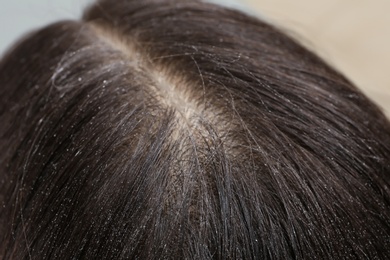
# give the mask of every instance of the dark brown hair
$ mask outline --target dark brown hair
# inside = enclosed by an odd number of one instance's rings
[[[240,12],[201,2],[172,0],[118,1],[101,0],[87,10],[82,21],[64,21],[32,33],[14,47],[0,62],[0,246],[0,258],[5,259],[386,259],[390,257],[390,124],[380,110],[346,79],[309,51],[274,27]]]

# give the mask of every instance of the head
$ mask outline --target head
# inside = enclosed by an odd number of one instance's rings
[[[12,48],[0,62],[0,224],[0,256],[4,259],[324,259],[386,258],[390,256],[390,125],[381,111],[348,80],[311,52],[273,26],[241,12],[202,2],[178,0],[115,1],[101,0],[86,10],[81,21],[63,21],[31,33]]]

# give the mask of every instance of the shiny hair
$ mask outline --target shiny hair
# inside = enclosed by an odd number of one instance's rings
[[[0,228],[0,259],[386,259],[390,257],[390,124],[381,111],[349,81],[314,54],[273,26],[238,11],[199,1],[159,0],[101,0],[88,8],[81,21],[63,21],[29,34],[9,51],[0,62]]]

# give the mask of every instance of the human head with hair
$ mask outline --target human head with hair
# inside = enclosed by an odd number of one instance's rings
[[[381,111],[348,80],[307,49],[273,26],[238,11],[199,1],[170,0],[118,1],[100,0],[86,10],[81,21],[63,21],[31,33],[11,49],[0,62],[0,226],[0,258],[8,259],[387,259],[390,255],[390,124]]]

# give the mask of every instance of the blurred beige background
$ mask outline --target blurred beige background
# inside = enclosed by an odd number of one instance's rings
[[[386,114],[390,118],[390,0],[293,0],[242,0],[242,2],[252,7],[255,11],[266,19],[283,28],[288,30],[305,44],[342,72],[385,110]]]

